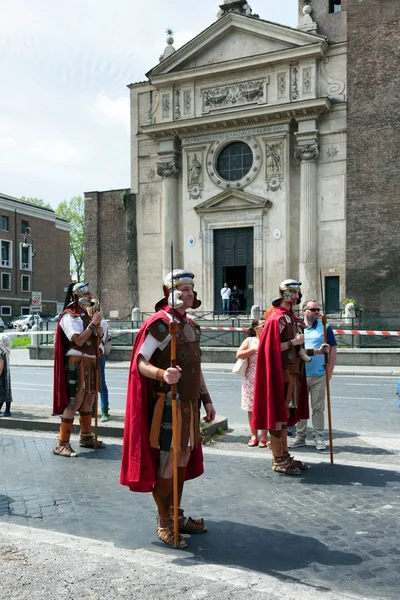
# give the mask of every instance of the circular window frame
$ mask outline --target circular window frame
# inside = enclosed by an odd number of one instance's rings
[[[241,137],[214,141],[209,148],[206,157],[206,166],[208,175],[213,182],[219,187],[226,190],[227,189],[237,190],[243,189],[252,183],[259,173],[262,166],[262,149],[261,145],[255,137],[251,136],[245,136]],[[251,148],[253,156],[253,163],[251,169],[245,176],[238,180],[234,181],[229,181],[222,178],[217,170],[217,164],[219,155],[223,149],[232,143],[238,142],[244,143]]]

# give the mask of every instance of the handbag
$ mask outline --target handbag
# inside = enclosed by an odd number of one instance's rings
[[[244,359],[237,359],[237,360],[232,369],[232,372],[242,377],[244,377],[246,373],[248,365],[248,359],[246,358]]]
[[[104,344],[104,355],[107,356],[110,354],[111,350],[111,346],[112,340],[111,342],[111,337],[108,336],[108,337]]]

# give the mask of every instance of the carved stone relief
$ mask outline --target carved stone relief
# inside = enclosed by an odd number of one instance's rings
[[[152,125],[156,124],[156,119],[155,115],[157,111],[159,103],[159,96],[157,92],[153,90],[149,92],[149,106],[148,111],[145,118],[145,124],[148,125]]]
[[[284,72],[277,74],[277,96],[278,100],[281,100],[287,98],[287,74]]]
[[[266,155],[266,179],[269,190],[274,191],[280,189],[284,176],[284,140],[268,140],[265,145]]]
[[[298,79],[298,72],[299,70],[297,66],[293,66],[291,70],[291,100],[293,101],[298,99],[299,98]]]
[[[321,64],[321,75],[323,79],[327,84],[327,92],[329,97],[337,98],[341,100],[345,100],[345,81],[337,79],[333,77],[328,74],[329,57],[325,57]]]
[[[169,119],[170,117],[171,103],[170,94],[162,94],[162,118],[165,119]]]
[[[191,91],[189,90],[185,90],[184,92],[184,96],[183,105],[184,115],[190,115],[192,111],[192,98]]]
[[[176,161],[172,160],[169,161],[157,162],[157,174],[163,178],[173,177],[177,177],[179,173],[179,167]]]
[[[307,161],[316,160],[319,156],[319,152],[318,143],[317,142],[313,143],[300,145],[295,148],[295,158],[303,161]]]
[[[202,152],[198,152],[187,155],[187,183],[189,194],[190,199],[197,199],[202,196],[203,184],[203,156]]]
[[[327,149],[326,154],[328,158],[333,159],[336,157],[339,152],[337,146],[332,146]]]
[[[211,111],[229,107],[233,107],[256,103],[263,104],[267,102],[266,93],[266,86],[268,82],[268,77],[261,80],[248,81],[240,83],[206,89],[202,90],[203,106],[203,113],[208,113]]]
[[[156,170],[153,168],[149,168],[147,174],[147,179],[150,181],[154,180],[156,175]]]
[[[307,95],[312,93],[312,71],[311,67],[308,67],[303,69],[302,74],[303,83],[302,81],[303,92],[303,95]]]
[[[181,118],[180,99],[180,90],[176,90],[175,93],[174,115],[174,120],[178,120]]]

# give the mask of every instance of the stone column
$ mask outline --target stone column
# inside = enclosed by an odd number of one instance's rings
[[[177,161],[176,156],[164,157],[162,161],[157,163],[157,174],[163,177],[162,219],[162,256],[163,278],[171,269],[171,241],[173,242],[174,248],[174,268],[183,268],[179,242],[180,234],[179,230],[180,222],[180,218],[178,208],[178,178],[180,170]]]
[[[299,279],[302,283],[302,289],[303,299],[316,299],[320,294],[319,290],[318,263],[318,231],[317,227],[318,221],[317,184],[317,160],[319,155],[318,142],[316,132],[296,134],[297,140],[297,145],[295,149],[295,157],[301,161],[300,170],[300,241],[299,264]]]

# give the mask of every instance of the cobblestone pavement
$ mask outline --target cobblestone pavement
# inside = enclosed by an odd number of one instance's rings
[[[121,450],[120,441],[110,439],[106,449],[96,454],[83,448],[77,459],[64,459],[51,454],[55,441],[51,434],[0,432],[0,570],[2,578],[0,598],[149,598],[165,597],[239,599],[340,599],[397,600],[399,596],[399,558],[400,473],[398,449],[389,450],[389,444],[375,447],[366,440],[344,435],[335,440],[335,465],[329,465],[329,453],[318,453],[310,447],[295,455],[310,462],[310,469],[299,477],[285,477],[272,472],[270,451],[246,448],[245,428],[234,431],[205,450],[206,475],[186,485],[184,499],[187,514],[205,517],[209,530],[207,534],[190,537],[188,551],[169,549],[157,540],[154,504],[150,495],[132,494],[118,484]],[[42,597],[35,592],[50,579],[53,583]]]

